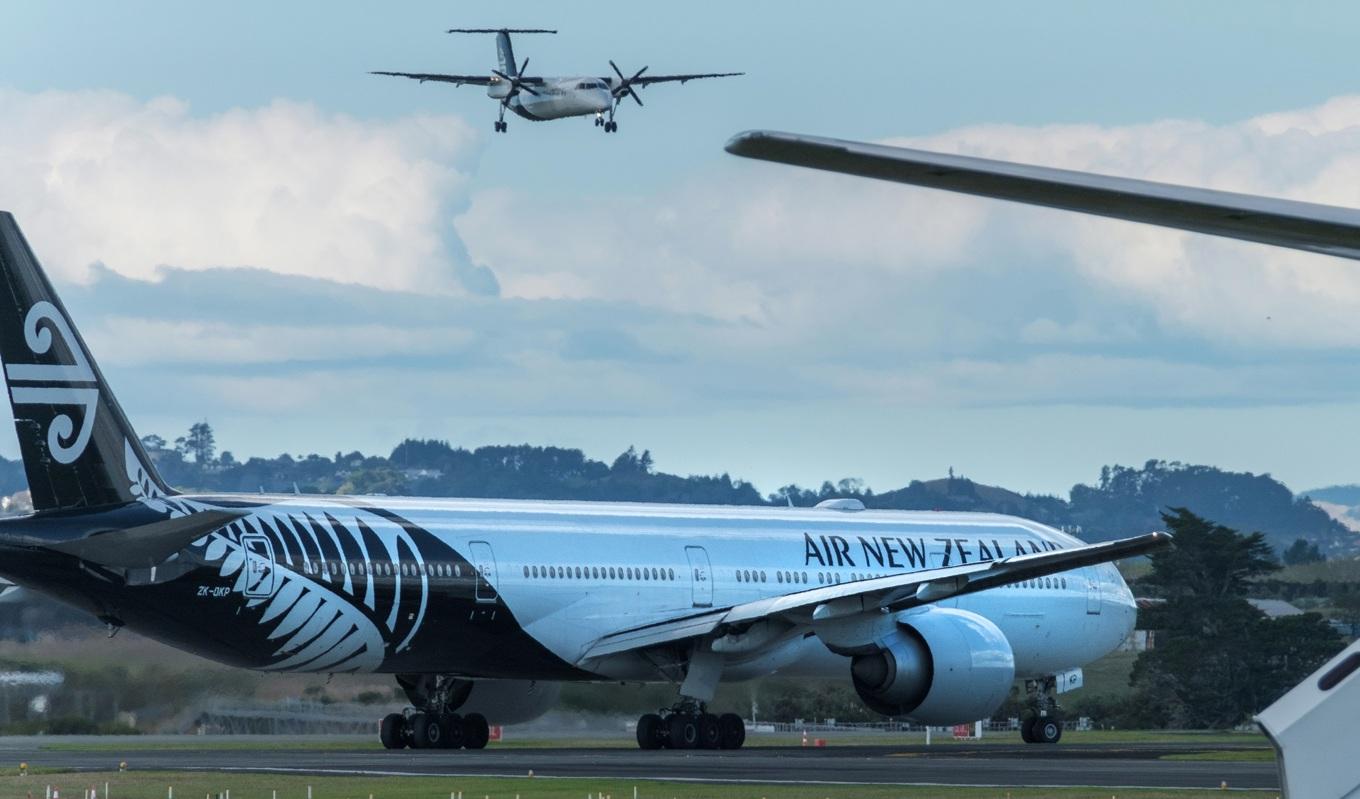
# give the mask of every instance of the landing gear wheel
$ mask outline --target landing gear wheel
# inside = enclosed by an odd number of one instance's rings
[[[457,714],[449,714],[440,717],[441,737],[441,747],[448,749],[457,749],[464,746],[465,734],[464,720]]]
[[[735,713],[727,713],[721,715],[718,720],[721,733],[720,745],[722,749],[733,750],[742,748],[746,737],[746,731],[743,719]]]
[[[393,713],[386,716],[380,721],[380,740],[384,748],[391,750],[404,748],[407,744],[404,734],[405,718],[400,714]]]
[[[495,131],[499,133],[503,133],[507,132],[508,128],[508,123],[502,121],[498,121],[494,123],[494,127]]]
[[[478,713],[471,713],[462,718],[463,736],[463,746],[468,749],[482,749],[486,747],[489,741],[489,725],[486,718]]]
[[[1034,717],[1030,716],[1022,720],[1020,728],[1020,732],[1023,742],[1028,743],[1035,743],[1034,729],[1038,719]]]
[[[695,749],[699,740],[698,726],[696,717],[689,714],[677,713],[670,716],[667,720],[669,747],[675,749]]]
[[[1060,740],[1062,733],[1062,722],[1057,718],[1051,716],[1045,718],[1037,719],[1031,735],[1036,743],[1055,744]]]
[[[612,133],[617,131],[618,127],[617,123],[611,120],[604,122],[603,126],[606,133]]]
[[[640,749],[647,750],[653,750],[662,748],[664,741],[663,731],[664,727],[662,718],[658,714],[650,713],[642,716],[638,721],[636,731],[637,742]]]
[[[718,716],[710,713],[704,713],[697,717],[698,748],[709,749],[719,749],[722,741],[722,732]]]
[[[443,732],[438,717],[432,714],[422,713],[416,713],[410,717],[412,747],[418,749],[426,749],[441,748],[443,739]]]

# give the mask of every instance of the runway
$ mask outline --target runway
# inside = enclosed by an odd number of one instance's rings
[[[121,759],[137,770],[256,771],[327,774],[497,776],[584,777],[619,779],[812,784],[820,783],[962,785],[1015,787],[1088,786],[1107,788],[1218,788],[1225,780],[1231,788],[1278,789],[1279,779],[1274,762],[1175,761],[1159,759],[1165,755],[1224,749],[1220,746],[1122,744],[1035,746],[1005,745],[774,747],[755,747],[738,751],[655,751],[595,748],[491,748],[481,751],[385,751],[370,747],[314,749],[240,742],[227,749],[213,743],[185,749],[182,736],[172,748],[158,748],[130,739],[126,753],[110,747],[110,739],[100,739],[99,751],[46,747],[51,739],[11,738],[0,740],[0,756],[11,762],[27,761],[31,766],[77,770],[114,770]]]

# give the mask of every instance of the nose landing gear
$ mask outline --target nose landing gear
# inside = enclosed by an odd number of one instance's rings
[[[1025,680],[1028,709],[1020,727],[1022,740],[1026,743],[1056,743],[1061,739],[1063,728],[1063,714],[1056,701],[1056,677],[1050,676],[1040,680]]]

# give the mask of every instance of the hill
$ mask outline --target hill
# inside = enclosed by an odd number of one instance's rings
[[[952,474],[944,478],[912,481],[905,486],[878,493],[852,477],[812,489],[790,484],[764,496],[750,483],[727,474],[683,476],[657,471],[650,451],[630,448],[608,463],[589,458],[579,449],[517,445],[460,448],[441,440],[407,439],[386,456],[345,453],[238,460],[228,451],[218,455],[210,426],[201,422],[172,446],[156,435],[143,441],[166,480],[179,487],[215,491],[368,494],[808,506],[832,497],[859,497],[869,508],[1003,513],[1036,520],[1095,541],[1139,534],[1162,528],[1161,511],[1184,506],[1198,515],[1244,531],[1261,531],[1279,552],[1301,537],[1331,556],[1360,552],[1360,537],[1306,496],[1298,497],[1270,475],[1223,471],[1214,467],[1153,460],[1139,467],[1104,466],[1095,485],[1077,484],[1065,497],[1019,493]],[[25,487],[21,464],[0,458],[0,492],[12,493]],[[1346,499],[1360,487],[1344,486],[1311,493]]]

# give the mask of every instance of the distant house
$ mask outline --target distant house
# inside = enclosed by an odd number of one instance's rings
[[[1306,612],[1286,601],[1275,599],[1249,599],[1246,601],[1269,618],[1278,618],[1301,615]]]

